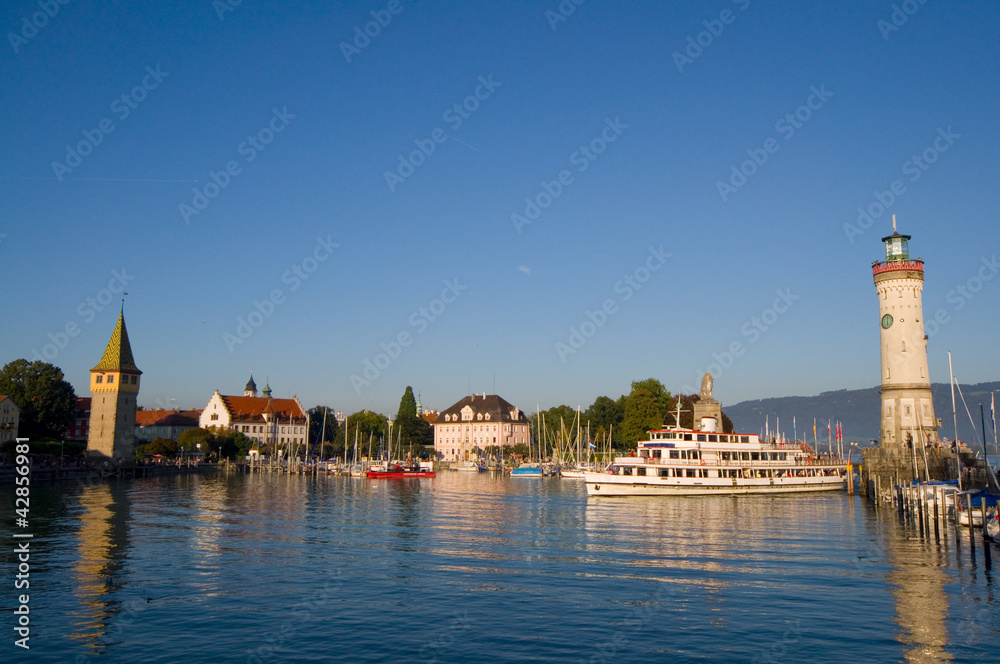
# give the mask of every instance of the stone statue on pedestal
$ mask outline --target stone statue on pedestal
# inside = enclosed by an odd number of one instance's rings
[[[713,385],[713,378],[710,372],[706,372],[702,379],[700,394],[699,395],[702,400],[709,400],[713,399],[712,395]]]

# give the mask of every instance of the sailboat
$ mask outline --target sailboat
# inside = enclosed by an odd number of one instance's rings
[[[527,478],[542,477],[543,473],[542,467],[540,463],[534,463],[531,461],[532,449],[530,438],[527,446],[529,446],[529,458],[527,462],[510,471],[510,477],[515,478]],[[538,410],[538,417],[537,421],[540,429],[544,428],[544,415]],[[538,435],[539,443],[539,450],[541,448],[541,430]],[[541,452],[539,451],[540,458]]]

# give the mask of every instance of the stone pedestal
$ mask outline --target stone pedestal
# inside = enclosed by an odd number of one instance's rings
[[[723,430],[722,411],[720,402],[711,397],[700,397],[693,405],[693,429],[699,429],[701,425],[701,418],[706,417],[714,417],[717,421],[717,431],[721,432]]]

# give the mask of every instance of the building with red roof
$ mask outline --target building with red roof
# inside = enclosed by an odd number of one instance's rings
[[[237,430],[256,441],[258,449],[284,450],[288,453],[294,454],[305,449],[309,424],[308,415],[295,395],[290,398],[273,398],[268,384],[264,389],[262,395],[258,396],[257,388],[251,375],[242,396],[222,395],[217,389],[199,416],[199,426],[206,428],[214,426]]]
[[[141,410],[136,412],[136,424],[135,435],[137,442],[149,442],[158,438],[177,440],[182,432],[199,427],[200,416],[202,411],[198,409],[182,410],[176,409],[172,410],[158,409],[156,410]]]
[[[530,443],[530,422],[524,413],[501,397],[484,393],[468,396],[438,414],[433,424],[435,453],[438,459],[449,461],[473,461],[487,447],[505,447]]]

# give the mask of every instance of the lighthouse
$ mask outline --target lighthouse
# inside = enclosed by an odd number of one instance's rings
[[[871,267],[879,302],[879,321],[881,356],[881,444],[883,449],[896,451],[908,455],[909,451],[938,441],[938,425],[934,413],[928,367],[927,346],[922,308],[922,289],[924,278],[924,265],[922,259],[910,259],[908,244],[911,236],[898,233],[893,215],[893,234],[882,238],[885,248],[885,262],[875,261]]]

